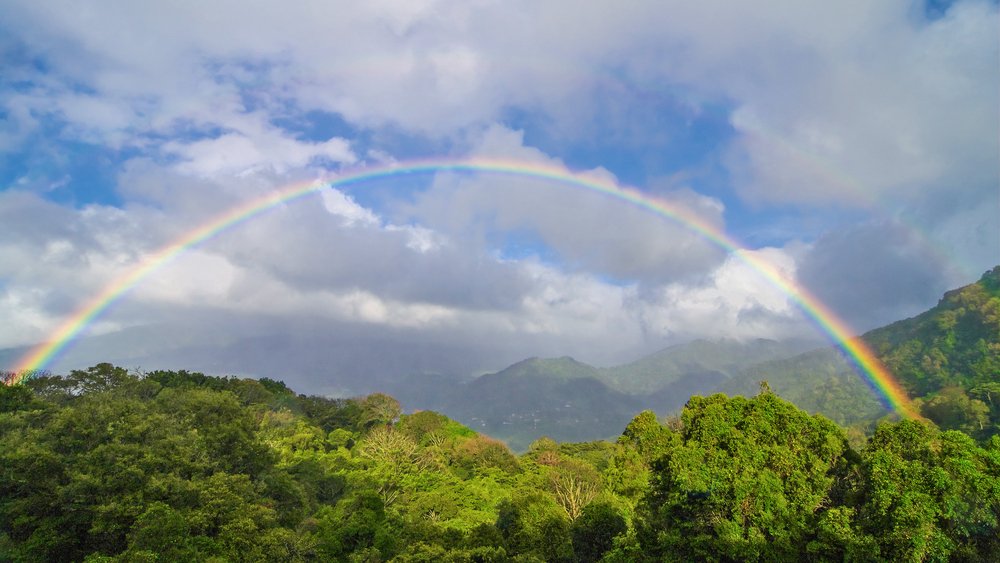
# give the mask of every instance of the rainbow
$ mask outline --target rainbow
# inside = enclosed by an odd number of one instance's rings
[[[43,370],[96,319],[138,284],[187,250],[197,246],[228,230],[279,206],[297,201],[326,188],[346,188],[385,178],[444,173],[482,173],[545,180],[606,195],[680,224],[749,265],[777,288],[789,296],[842,350],[889,408],[903,417],[918,417],[902,387],[871,351],[836,314],[809,292],[764,260],[747,251],[732,238],[686,209],[652,197],[633,188],[620,186],[610,180],[572,172],[559,166],[493,159],[474,158],[459,160],[410,162],[345,172],[331,179],[291,185],[234,207],[205,222],[144,258],[140,264],[111,282],[59,326],[46,341],[28,352],[14,368],[15,373],[22,374],[14,383]]]

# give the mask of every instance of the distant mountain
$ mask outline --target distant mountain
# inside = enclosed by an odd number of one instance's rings
[[[532,441],[543,435],[562,441],[594,440],[618,435],[636,412],[648,408],[665,415],[682,407],[692,394],[711,394],[736,373],[741,356],[753,360],[789,356],[802,349],[803,343],[780,343],[764,339],[748,342],[702,340],[668,348],[626,365],[612,368],[597,368],[571,358],[530,358],[514,364],[497,373],[488,374],[466,382],[444,376],[418,375],[387,384],[385,391],[399,398],[405,407],[437,410],[473,428],[506,441],[515,449],[524,449]]]
[[[565,381],[588,378],[601,380],[601,370],[567,356],[557,358],[530,358],[514,364],[495,374],[481,376],[480,380],[500,377],[507,378],[542,377]]]
[[[637,398],[611,389],[591,375],[597,369],[569,358],[546,359],[534,359],[523,361],[497,373],[485,375],[461,386],[461,390],[445,408],[444,412],[474,429],[504,440],[516,450],[523,450],[533,441],[543,435],[562,441],[584,441],[617,436],[643,406]]]
[[[791,357],[815,347],[815,343],[804,341],[793,341],[781,342],[764,339],[741,341],[729,339],[709,340],[702,339],[669,347],[628,364],[602,370],[601,379],[611,387],[626,393],[639,394],[655,393],[680,380],[688,380],[680,388],[698,389],[698,380],[705,376],[706,382],[717,382],[720,375],[726,378],[734,376],[751,364]]]
[[[391,389],[405,404],[438,410],[476,429],[507,441],[518,450],[545,434],[558,440],[588,440],[617,435],[634,411],[649,408],[663,415],[679,410],[692,395],[726,394],[752,396],[758,393],[761,381],[767,381],[773,391],[807,411],[824,414],[840,424],[865,426],[890,413],[838,349],[830,347],[806,351],[807,342],[700,340],[664,349],[626,365],[599,369],[568,357],[548,359],[533,358],[463,384],[450,378],[419,376]],[[862,336],[930,416],[941,425],[984,433],[1000,423],[1000,266],[974,284],[947,293],[937,306],[919,316],[868,332]]]
[[[838,349],[830,347],[812,351],[790,358],[746,366],[739,375],[723,383],[717,391],[731,396],[738,395],[749,397],[758,394],[761,381],[766,381],[772,391],[806,411],[822,414],[842,425],[848,426],[871,421],[888,414],[888,410],[884,407],[871,388],[864,382]]]

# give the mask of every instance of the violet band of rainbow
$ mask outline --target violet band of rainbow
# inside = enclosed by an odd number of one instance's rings
[[[474,158],[470,159],[410,162],[343,173],[330,180],[291,185],[231,208],[191,230],[144,258],[142,262],[107,285],[58,327],[43,344],[38,345],[21,358],[13,370],[21,375],[44,370],[96,319],[143,280],[188,250],[275,207],[301,199],[328,187],[341,188],[396,176],[425,175],[447,172],[492,174],[546,180],[559,184],[603,194],[651,212],[685,227],[748,265],[791,299],[846,355],[888,408],[906,418],[918,417],[901,385],[844,321],[812,294],[762,259],[757,258],[725,233],[684,208],[662,201],[633,188],[620,186],[611,181],[572,172],[557,166],[493,159]]]

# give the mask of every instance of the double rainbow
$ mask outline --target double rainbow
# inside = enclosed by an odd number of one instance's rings
[[[888,407],[902,416],[911,418],[917,416],[904,390],[872,352],[837,315],[812,294],[765,261],[748,252],[732,238],[684,208],[656,199],[633,188],[619,186],[611,181],[574,173],[557,166],[514,161],[475,158],[449,161],[425,161],[370,168],[342,174],[330,180],[292,185],[232,208],[202,224],[146,257],[134,268],[111,282],[59,326],[44,343],[37,346],[20,359],[13,371],[22,375],[14,383],[30,374],[43,370],[98,317],[146,278],[188,250],[228,230],[281,205],[297,201],[328,187],[344,188],[386,178],[443,173],[483,173],[541,180],[598,193],[633,205],[680,224],[746,263],[793,300],[800,309],[841,348]]]

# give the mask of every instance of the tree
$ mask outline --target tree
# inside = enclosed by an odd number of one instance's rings
[[[513,557],[522,556],[523,560],[530,560],[532,556],[543,561],[563,561],[570,560],[572,556],[572,547],[569,524],[559,507],[555,506],[551,498],[536,491],[516,491],[511,499],[501,502],[498,506],[498,513],[495,525],[502,537],[507,554]]]
[[[830,501],[832,487],[847,446],[843,432],[831,422],[819,416],[811,416],[767,391],[752,399],[716,395],[708,398],[692,397],[682,413],[683,426],[678,441],[653,463],[651,489],[638,511],[638,537],[642,548],[653,556],[685,559],[786,560],[804,557],[809,538]]]
[[[970,397],[961,387],[951,386],[943,389],[920,405],[921,413],[942,428],[947,429],[957,429],[971,435],[976,435],[986,430],[989,420],[990,408],[983,401]]]
[[[34,405],[38,404],[31,390],[21,385],[0,385],[0,413],[11,412],[30,408]]]
[[[614,507],[606,503],[591,503],[584,508],[579,517],[572,523],[572,541],[575,557],[582,563],[590,563],[599,561],[613,546],[614,538],[627,532],[627,525],[625,519]]]
[[[650,463],[666,452],[673,442],[674,434],[658,422],[656,415],[653,411],[647,410],[637,414],[626,427],[618,441],[619,444],[630,446],[634,448],[646,463]]]
[[[388,395],[381,393],[374,393],[363,398],[360,402],[361,411],[360,420],[363,427],[368,428],[378,425],[390,424],[396,421],[402,412],[400,404],[396,399]]]
[[[990,449],[982,449],[969,437],[958,431],[941,432],[927,423],[914,420],[880,426],[863,452],[857,487],[857,527],[871,538],[877,552],[871,554],[885,560],[988,560],[1000,550],[1000,443],[994,436]]]
[[[585,507],[600,493],[602,486],[600,475],[593,466],[575,459],[563,459],[549,472],[549,485],[557,502],[571,520],[576,520],[580,515]]]
[[[360,443],[358,449],[361,456],[374,462],[366,474],[375,480],[377,493],[384,506],[390,506],[397,498],[401,490],[401,481],[404,476],[424,468],[428,462],[415,440],[409,436],[389,426],[380,426],[373,429]]]
[[[128,370],[106,363],[101,363],[84,370],[73,370],[66,379],[74,389],[77,395],[91,393],[105,392],[124,385],[137,382],[138,378],[129,374]]]

